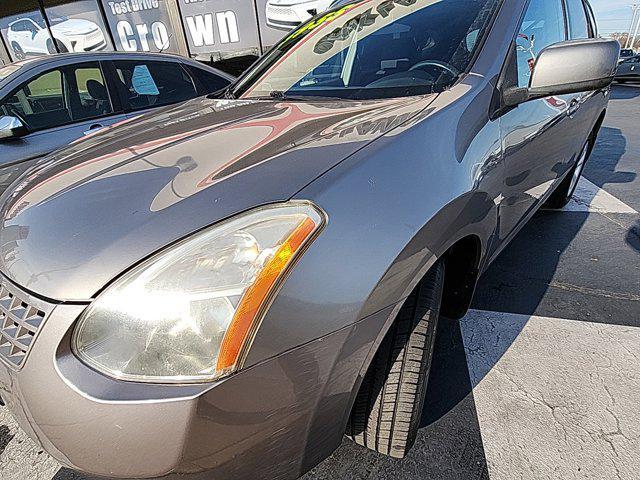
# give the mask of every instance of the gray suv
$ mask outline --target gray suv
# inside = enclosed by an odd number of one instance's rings
[[[0,215],[0,322],[0,395],[27,433],[64,465],[95,475],[122,478],[294,479],[330,455],[346,434],[357,443],[387,455],[403,457],[412,446],[420,422],[438,319],[460,319],[469,307],[478,277],[543,203],[559,208],[570,198],[603,121],[620,45],[597,38],[591,10],[580,0],[361,0],[341,3],[291,32],[223,93],[160,110],[88,138],[50,156],[27,172],[4,193]]]

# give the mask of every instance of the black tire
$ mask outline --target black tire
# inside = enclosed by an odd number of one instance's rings
[[[383,454],[402,459],[414,444],[420,422],[431,364],[444,281],[444,264],[440,261],[435,265],[407,299],[393,325],[380,346],[366,374],[356,399],[347,427],[347,436],[356,443]]]
[[[571,199],[576,189],[580,177],[589,158],[593,145],[592,139],[589,139],[585,144],[578,157],[576,164],[571,171],[565,178],[556,188],[544,205],[546,208],[555,209],[563,208]]]
[[[56,39],[53,42],[51,39],[47,40],[47,49],[49,53],[49,54],[64,53],[68,53],[68,50],[64,44],[60,41]]]
[[[13,51],[16,58],[16,60],[22,60],[26,58],[26,55],[19,44],[15,42],[13,42],[11,46]]]
[[[61,53],[69,53],[69,51],[65,45],[61,41],[57,40],[55,41],[57,49]]]

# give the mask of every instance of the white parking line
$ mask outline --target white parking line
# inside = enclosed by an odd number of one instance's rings
[[[583,177],[579,181],[576,190],[572,199],[561,211],[582,212],[615,213],[637,214],[638,212],[620,200]]]
[[[491,479],[635,479],[640,469],[640,420],[637,409],[640,404],[640,328],[628,327],[552,318],[472,310],[462,321],[461,327],[476,408]]]

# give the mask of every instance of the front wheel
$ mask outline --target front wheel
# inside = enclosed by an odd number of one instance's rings
[[[558,186],[549,198],[545,205],[547,208],[558,209],[564,207],[571,199],[575,191],[591,151],[592,143],[589,139],[583,147],[580,153],[576,164],[571,172]]]
[[[14,42],[13,44],[12,42],[12,47],[15,57],[16,60],[24,60],[26,57],[26,55],[21,47],[18,43]]]
[[[380,346],[367,372],[357,396],[347,427],[347,436],[357,443],[370,449],[392,457],[403,458],[413,445],[419,428],[432,359],[444,281],[444,264],[439,260],[407,299],[399,312],[394,324]]]

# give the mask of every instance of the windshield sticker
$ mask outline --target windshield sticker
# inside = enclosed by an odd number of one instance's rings
[[[289,41],[294,39],[302,35],[306,34],[327,23],[332,21],[337,18],[341,16],[353,8],[359,5],[357,4],[352,4],[341,8],[337,10],[326,14],[294,31],[285,41]]]
[[[338,27],[320,39],[314,47],[313,51],[317,54],[323,54],[331,50],[336,42],[343,42],[349,39],[355,32],[360,33],[368,29],[369,31],[363,35],[358,35],[358,40],[360,40],[370,33],[381,29],[382,27],[416,11],[439,2],[439,0],[434,0],[422,1],[420,5],[416,5],[419,0],[384,0],[375,7],[375,13],[373,7],[349,19],[340,27]],[[396,6],[407,8],[409,9],[391,13],[396,7]],[[375,25],[380,18],[383,25],[378,25],[372,29],[368,28]]]
[[[136,65],[132,77],[132,84],[135,92],[141,95],[152,95],[156,96],[160,94],[157,86],[147,66],[145,65]]]

